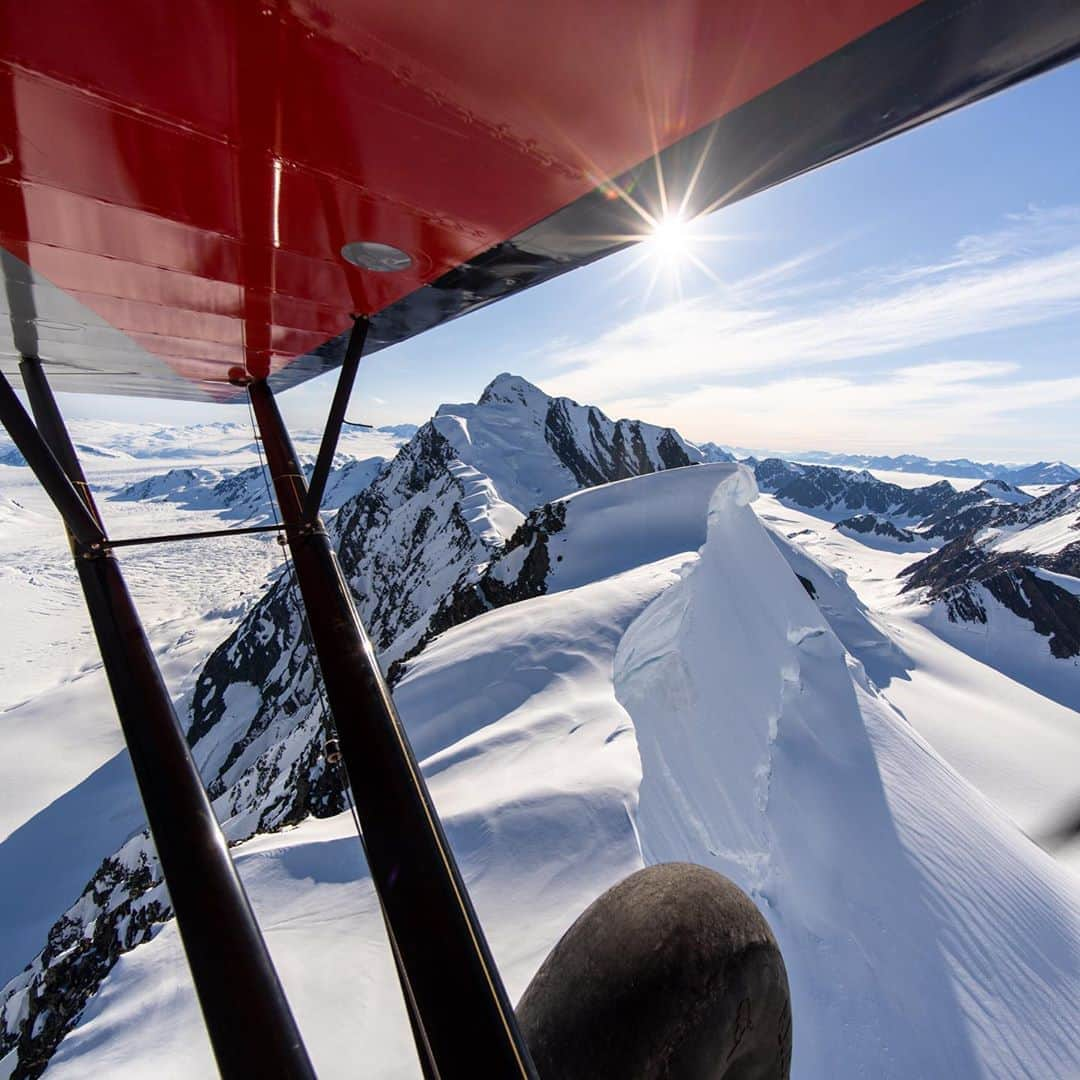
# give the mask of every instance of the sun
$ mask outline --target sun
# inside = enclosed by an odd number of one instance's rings
[[[681,301],[684,297],[684,276],[693,279],[701,275],[719,286],[723,282],[698,253],[704,243],[722,240],[720,235],[703,232],[700,220],[716,208],[713,204],[690,213],[694,189],[701,163],[694,170],[680,196],[673,192],[657,158],[657,199],[643,198],[633,185],[624,187],[611,180],[597,180],[597,190],[610,200],[621,199],[637,218],[629,232],[602,237],[611,242],[637,246],[637,252],[615,277],[620,280],[644,266],[651,270],[644,298],[648,302],[659,284],[663,292]]]
[[[668,214],[656,221],[645,241],[655,255],[667,262],[676,262],[682,260],[690,253],[691,243],[690,223],[677,214]]]
[[[684,293],[684,277],[701,274],[720,285],[719,279],[709,266],[698,256],[697,250],[703,242],[719,238],[703,234],[696,226],[695,219],[673,210],[655,216],[648,214],[641,234],[636,238],[640,243],[640,255],[626,268],[625,274],[642,265],[651,265],[651,275],[645,295],[647,301],[659,284],[664,292],[681,300]]]

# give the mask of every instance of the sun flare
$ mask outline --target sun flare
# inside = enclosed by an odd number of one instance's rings
[[[691,239],[688,221],[678,215],[669,214],[657,221],[646,241],[656,255],[667,261],[675,261],[683,258],[689,253]]]

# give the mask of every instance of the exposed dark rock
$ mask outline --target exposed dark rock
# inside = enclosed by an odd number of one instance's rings
[[[579,407],[568,399],[558,398],[551,401],[545,419],[545,437],[562,463],[571,471],[579,487],[593,486],[655,471],[658,465],[665,469],[688,466],[693,463],[687,451],[687,444],[671,429],[663,429],[657,443],[658,463],[651,460],[639,421],[623,420],[612,423],[599,409],[588,408],[587,423],[590,439],[585,445],[581,441],[570,410]]]
[[[864,535],[880,536],[899,543],[911,544],[919,540],[919,536],[907,529],[899,528],[887,520],[882,519],[873,514],[862,514],[843,520],[837,524],[836,528],[853,532]]]
[[[945,501],[940,507],[920,521],[917,528],[920,536],[929,539],[951,540],[989,524],[1009,513],[1017,506],[1030,502],[1032,498],[1006,482],[998,480],[988,480]]]
[[[778,458],[771,458],[760,460],[750,458],[745,461],[753,470],[758,487],[763,491],[770,492],[776,492],[799,479],[802,475],[804,467]]]
[[[386,676],[393,687],[404,676],[408,660],[417,654],[439,634],[486,611],[544,594],[551,564],[548,543],[549,537],[565,528],[566,503],[557,502],[544,505],[531,513],[515,532],[502,550],[484,569],[477,579],[460,583],[443,602],[430,621],[428,630],[405,655],[391,665]],[[518,561],[514,556],[524,550],[525,554],[515,571],[507,572],[507,568]]]
[[[0,1023],[0,1058],[17,1047],[17,1061],[10,1075],[13,1080],[31,1080],[45,1072],[49,1059],[121,953],[151,939],[157,927],[172,915],[171,910],[148,834],[143,834],[127,844],[117,856],[105,859],[78,900],[50,929],[44,949],[15,981],[21,988],[5,1000],[2,1012],[3,1020],[16,1013],[20,1021],[15,1037],[6,1035],[7,1023]]]
[[[944,480],[926,487],[911,489],[882,481],[865,471],[858,472],[824,466],[804,465],[781,467],[788,464],[768,460],[759,464],[754,473],[765,476],[763,487],[769,486],[781,501],[827,513],[854,512],[917,521],[929,515],[957,493],[950,483]]]
[[[925,600],[942,602],[950,621],[987,623],[986,596],[990,595],[1046,638],[1053,657],[1063,659],[1080,655],[1080,597],[1038,574],[1038,569],[1080,577],[1080,541],[1064,546],[1060,551],[1045,554],[1018,547],[1002,551],[990,545],[1000,533],[1015,533],[1080,511],[1080,484],[1074,482],[1026,504],[1002,508],[992,519],[992,526],[984,540],[980,542],[980,527],[962,535],[933,554],[905,569],[901,575],[909,578],[903,591],[924,590]],[[1071,527],[1080,527],[1080,512]]]
[[[987,552],[963,537],[904,571],[909,580],[902,591],[926,589],[926,600],[943,602],[949,621],[986,623],[988,615],[979,589],[984,590],[1020,618],[1030,622],[1038,633],[1047,637],[1051,654],[1058,660],[1080,656],[1080,599],[1072,593],[1034,573],[1032,567],[1042,565],[1044,560],[1025,552]],[[1057,572],[1075,574],[1075,552],[1061,560],[1051,556],[1044,561],[1070,565],[1072,569]]]

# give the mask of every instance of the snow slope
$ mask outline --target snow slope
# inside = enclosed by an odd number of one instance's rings
[[[998,640],[987,628],[956,625],[909,593],[899,593],[905,580],[897,575],[918,556],[874,550],[833,530],[830,524],[763,495],[754,506],[761,519],[790,542],[788,547],[814,557],[846,586],[823,605],[832,625],[886,697],[945,760],[1032,835],[1044,835],[1074,812],[1079,794],[1075,763],[1080,757],[1080,717],[1075,710],[1039,692],[1048,677],[1045,639],[1028,628],[1029,646],[1044,652],[1034,687],[981,660],[976,650]],[[862,609],[859,627],[851,634],[841,630],[831,607],[850,613],[852,594]],[[1009,649],[994,650],[991,659],[1014,660],[1018,636],[1014,634],[1012,656],[1005,656]],[[1062,677],[1071,678],[1075,695],[1079,673],[1070,665]],[[1007,612],[1015,632],[1018,622]]]
[[[0,984],[20,970],[42,946],[50,926],[77,897],[91,875],[144,821],[112,702],[60,521],[27,467],[0,466],[0,594],[4,607],[4,648],[0,654],[0,882]],[[185,711],[196,677],[208,654],[226,637],[265,587],[265,579],[281,559],[273,537],[248,536],[170,545],[128,548],[119,556],[131,590],[181,714]],[[72,426],[110,451],[82,459],[110,532],[117,536],[178,533],[235,525],[223,507],[191,507],[169,499],[134,502],[107,498],[109,492],[131,485],[153,484],[166,464],[194,476],[220,477],[223,467],[250,467],[256,460],[249,429],[239,425],[202,425],[195,429],[159,430],[151,426],[77,422]],[[368,433],[350,437],[349,446],[372,453],[400,444],[400,438]],[[345,461],[335,473],[347,484],[371,468],[367,461]],[[188,459],[180,457],[186,438]]]
[[[558,935],[595,895],[645,861],[688,857],[726,872],[750,891],[778,935],[794,990],[795,1077],[1072,1076],[1080,1072],[1080,882],[1038,849],[939,758],[875,689],[840,643],[751,510],[754,484],[746,470],[725,470],[709,509],[705,547],[629,568],[615,536],[606,565],[595,544],[557,591],[483,614],[435,639],[413,662],[395,694],[511,994],[516,998]],[[355,1075],[358,1062],[381,1077],[418,1075],[377,913],[346,815],[248,841],[235,851],[321,1076]],[[206,1074],[208,1054],[172,924],[121,960],[51,1065],[50,1075],[142,1077],[170,1061],[176,1077]],[[615,522],[617,502],[637,495],[635,479],[593,495]]]
[[[573,588],[680,552],[696,550],[705,542],[706,508],[717,485],[737,469],[734,464],[716,463],[689,469],[664,471],[579,491],[557,501],[565,510],[562,528],[547,539],[551,566],[544,585],[549,593]]]
[[[1080,1050],[1073,1036],[1080,1011],[1080,882],[1054,863],[941,761],[874,689],[828,628],[819,610],[785,573],[748,505],[756,493],[747,473],[721,484],[710,510],[709,539],[695,568],[648,609],[619,645],[614,674],[615,692],[633,720],[643,764],[637,827],[647,862],[684,858],[723,871],[749,890],[771,922],[785,956],[792,985],[796,1076],[1069,1076],[1080,1072]]]
[[[424,651],[395,695],[510,993],[515,1000],[558,937],[597,894],[641,865],[631,820],[638,770],[632,730],[614,695],[611,677],[613,655],[626,628],[658,592],[672,583],[689,556],[678,556],[607,580],[491,613],[443,636]],[[321,1078],[356,1076],[413,1077],[419,1074],[370,883],[348,814],[249,841],[233,850]],[[206,1076],[211,1070],[209,1052],[184,967],[175,924],[169,923],[152,942],[121,958],[77,1028],[63,1041],[49,1072],[59,1078],[103,1074],[120,1079],[157,1075],[162,1060],[171,1061],[175,1077]]]

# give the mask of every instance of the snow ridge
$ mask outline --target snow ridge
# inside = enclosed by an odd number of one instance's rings
[[[722,482],[710,506],[708,539],[695,566],[641,614],[621,641],[615,660],[615,693],[633,721],[642,760],[637,826],[646,862],[685,859],[719,869],[747,889],[768,917],[784,953],[793,992],[796,1077],[873,1076],[1074,1075],[1080,1067],[1080,1052],[1067,1032],[1077,1009],[1080,897],[1074,881],[945,766],[880,697],[780,561],[748,506],[753,490],[746,475]]]

